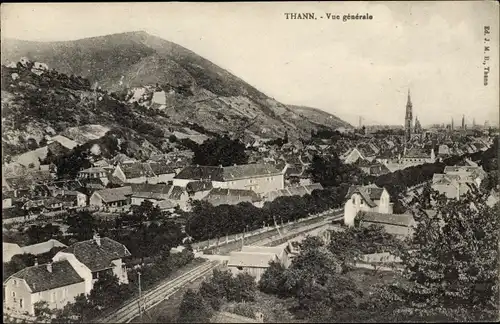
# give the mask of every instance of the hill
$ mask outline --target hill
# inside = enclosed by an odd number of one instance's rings
[[[186,127],[206,135],[217,133],[227,133],[247,138],[258,137],[271,138],[282,137],[287,130],[290,138],[307,138],[312,130],[332,125],[331,120],[318,118],[311,122],[283,104],[267,96],[234,75],[183,47],[143,32],[133,32],[61,42],[36,42],[5,39],[2,43],[2,64],[18,61],[23,56],[33,61],[46,63],[51,69],[42,75],[33,76],[21,72],[22,82],[16,81],[14,87],[2,85],[2,106],[20,106],[24,103],[30,105],[32,120],[27,124],[38,137],[44,134],[47,126],[63,131],[67,128],[89,124],[97,124],[131,128],[140,133],[144,132],[157,137],[157,142],[172,132]],[[48,98],[42,100],[30,98],[39,90]],[[21,109],[17,115],[24,123],[26,118]],[[30,91],[30,82],[38,83]],[[20,71],[9,70],[10,75]],[[11,125],[12,132],[17,129]],[[9,65],[11,69],[19,68]]]
[[[301,116],[316,124],[323,125],[334,128],[343,127],[348,128],[352,128],[353,126],[334,115],[328,113],[322,110],[315,108],[305,106],[288,105],[288,107]]]

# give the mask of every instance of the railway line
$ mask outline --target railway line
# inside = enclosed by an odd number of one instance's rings
[[[101,323],[128,323],[136,317],[140,315],[139,308],[144,312],[159,304],[164,300],[168,298],[184,285],[193,281],[212,272],[212,270],[219,266],[221,264],[216,261],[208,261],[195,268],[181,275],[176,278],[161,285],[147,292],[142,297],[138,297],[124,305],[112,314],[96,322]]]

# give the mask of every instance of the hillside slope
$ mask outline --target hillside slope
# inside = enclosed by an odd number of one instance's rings
[[[328,113],[322,110],[315,108],[303,106],[291,105],[287,106],[296,113],[314,123],[334,128],[343,127],[348,128],[352,128],[353,126],[334,115]]]
[[[333,123],[317,118],[312,122],[296,113],[293,109],[270,98],[234,75],[183,47],[143,32],[133,32],[62,42],[35,42],[6,39],[2,41],[2,64],[18,61],[23,56],[31,60],[48,64],[50,68],[71,76],[80,76],[89,80],[91,87],[98,86],[107,91],[116,93],[119,100],[137,104],[147,109],[159,110],[164,119],[169,119],[163,124],[160,120],[159,127],[170,125],[180,125],[189,126],[186,121],[201,126],[210,132],[236,134],[245,137],[261,137],[272,138],[283,136],[286,130],[291,138],[308,137],[311,131],[323,125],[330,127]],[[141,101],[127,98],[139,91],[144,95]],[[66,127],[80,125],[73,120],[67,122]]]

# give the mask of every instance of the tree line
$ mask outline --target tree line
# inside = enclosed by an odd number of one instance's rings
[[[194,201],[192,210],[187,216],[186,231],[194,240],[199,241],[216,238],[221,238],[232,234],[255,230],[264,226],[274,226],[274,222],[279,223],[293,221],[307,217],[312,214],[316,214],[330,209],[340,207],[343,202],[346,192],[345,188],[329,188],[324,190],[314,190],[311,194],[307,194],[303,196],[280,197],[270,202],[266,202],[262,208],[257,207],[249,203],[245,202],[234,205],[223,205],[215,206],[203,201]]]

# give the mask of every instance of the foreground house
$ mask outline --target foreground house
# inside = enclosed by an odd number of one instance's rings
[[[61,309],[67,304],[74,301],[77,296],[85,292],[85,281],[75,269],[69,261],[65,260],[41,265],[36,264],[19,271],[7,279],[4,284],[4,305],[6,313],[14,315],[27,313],[34,316],[34,304],[41,301],[47,301],[49,309]]]
[[[236,189],[251,190],[258,194],[283,189],[284,187],[284,174],[283,170],[278,170],[275,165],[262,163],[260,164],[253,164],[237,165],[225,167],[207,166],[188,166],[181,170],[173,179],[173,184],[176,186],[186,187],[189,182],[196,181],[211,181],[213,188]]]
[[[127,273],[122,259],[131,255],[125,246],[111,239],[95,236],[94,239],[76,243],[57,253],[50,263],[41,265],[36,264],[32,267],[28,267],[10,276],[4,283],[4,304],[7,312],[13,315],[27,313],[34,316],[34,304],[40,301],[47,301],[49,309],[61,309],[68,303],[73,302],[79,294],[89,294],[99,276],[106,272],[114,274],[122,285],[128,283]]]
[[[354,186],[349,189],[347,196],[347,200],[344,206],[344,223],[348,226],[354,226],[354,220],[359,211],[374,212],[388,214],[392,214],[393,210],[393,205],[390,201],[390,196],[385,188],[380,188],[373,184],[372,185],[362,186]]]
[[[102,238],[96,235],[93,239],[75,243],[67,248],[57,253],[53,258],[54,262],[65,260],[70,262],[81,277],[85,278],[85,293],[90,293],[94,283],[98,280],[99,276],[106,272],[114,274],[117,277],[120,284],[128,284],[128,279],[125,265],[122,259],[131,256],[130,252],[124,245],[106,237]]]

